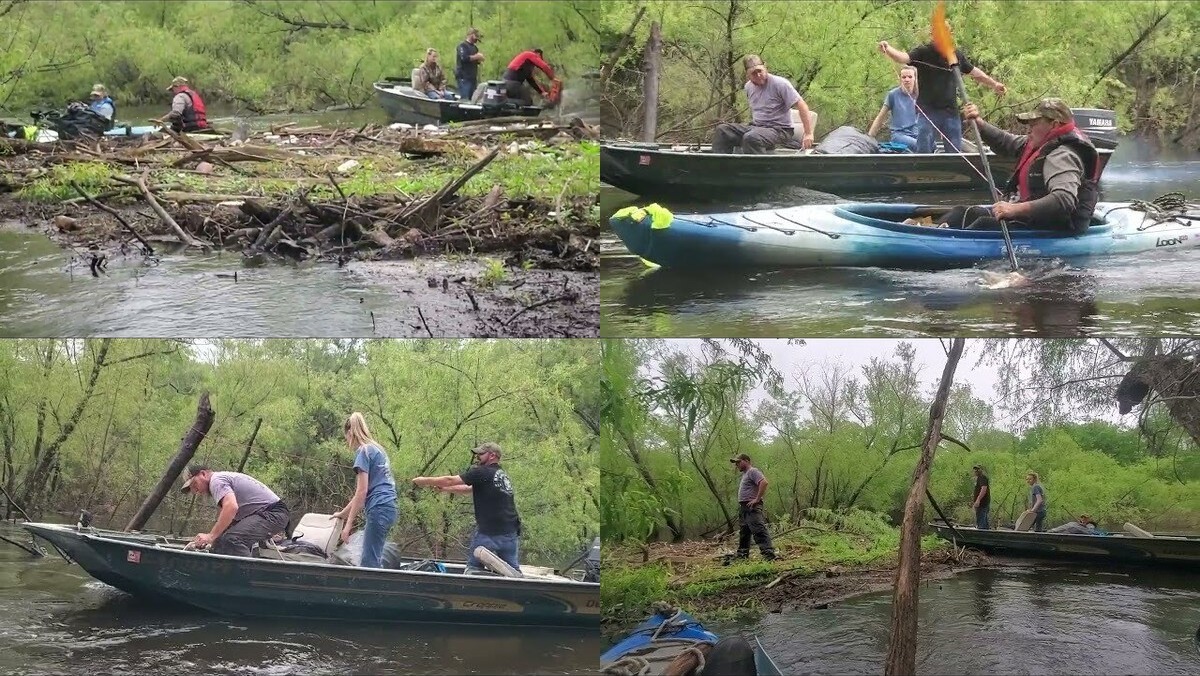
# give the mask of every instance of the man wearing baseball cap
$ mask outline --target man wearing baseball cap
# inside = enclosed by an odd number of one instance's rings
[[[473,27],[468,30],[464,41],[457,46],[455,76],[459,98],[464,101],[471,100],[478,81],[478,74],[479,64],[484,60],[484,56],[480,51],[477,45],[483,38],[482,32]]]
[[[1028,133],[1020,135],[1008,133],[980,119],[978,108],[970,103],[963,108],[967,120],[977,120],[981,137],[995,153],[1018,157],[1016,169],[1003,190],[1004,197],[989,208],[958,206],[944,217],[941,222],[951,227],[994,230],[1000,228],[999,219],[1007,221],[1009,227],[1059,231],[1064,235],[1082,234],[1090,226],[1099,194],[1098,186],[1100,165],[1096,148],[1076,127],[1071,109],[1060,98],[1044,98],[1033,110],[1016,115]]]
[[[759,468],[752,466],[750,457],[744,453],[729,459],[742,474],[738,492],[740,533],[737,559],[748,559],[752,534],[765,560],[775,561],[776,555],[762,509],[762,499],[769,483]]]
[[[219,509],[217,521],[209,532],[197,534],[190,542],[198,548],[211,547],[212,553],[247,557],[251,555],[251,546],[286,530],[290,519],[289,508],[270,488],[251,476],[237,472],[213,471],[207,465],[196,464],[188,466],[180,492],[210,495]]]
[[[170,120],[171,128],[177,132],[190,132],[201,131],[209,128],[206,115],[206,105],[198,92],[191,88],[189,81],[181,76],[176,76],[166,90],[173,94],[171,109],[164,119]]]
[[[502,453],[500,446],[493,442],[486,442],[472,449],[473,465],[461,474],[436,477],[417,477],[412,480],[414,485],[431,487],[444,492],[472,495],[477,528],[468,549],[467,567],[469,572],[483,570],[483,565],[475,555],[475,548],[482,546],[491,551],[519,573],[519,540],[521,533],[521,521],[515,505],[513,486],[509,477],[499,464]]]

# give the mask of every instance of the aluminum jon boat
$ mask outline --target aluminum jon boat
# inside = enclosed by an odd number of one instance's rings
[[[303,560],[229,556],[185,549],[178,540],[143,534],[121,534],[89,528],[45,523],[25,523],[22,527],[57,547],[96,579],[139,597],[188,605],[223,615],[350,621],[492,624],[527,626],[599,627],[599,584],[562,578],[466,575],[462,564],[444,563],[432,571],[419,564],[401,569],[364,568]]]
[[[1186,566],[1195,570],[1200,569],[1200,536],[1152,534],[1125,523],[1125,532],[1106,535],[1092,535],[1022,531],[1003,529],[979,530],[973,526],[956,526],[952,528],[941,522],[928,524],[938,536],[962,546],[973,547],[987,551],[1014,555],[1035,556],[1107,564],[1118,562],[1143,565],[1170,566]]]
[[[666,673],[669,665],[692,648],[716,645],[721,638],[709,631],[697,620],[688,613],[675,609],[655,614],[642,623],[618,643],[600,656],[601,669],[606,673],[636,673],[648,676],[655,676]],[[754,671],[747,670],[734,672],[727,667],[717,672],[729,676],[778,676],[782,673],[755,637],[752,645]],[[694,673],[678,671],[672,673]]]
[[[776,209],[710,214],[673,214],[655,205],[641,209],[629,206],[610,217],[610,226],[630,251],[652,265],[678,269],[824,267],[876,267],[921,270],[968,267],[981,262],[1006,259],[1007,253],[1002,232],[964,230],[904,224],[905,219],[941,216],[949,207],[906,204],[855,203],[800,206]],[[1017,257],[1077,259],[1191,247],[1200,244],[1200,204],[1166,216],[1152,215],[1130,203],[1099,203],[1092,226],[1080,236],[1035,230],[1010,230]]]

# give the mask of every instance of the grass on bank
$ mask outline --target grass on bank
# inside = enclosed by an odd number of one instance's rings
[[[895,561],[900,540],[898,528],[889,524],[883,515],[855,509],[842,513],[824,509],[808,509],[798,524],[773,524],[774,542],[780,559],[774,562],[761,560],[755,546],[751,560],[722,565],[721,554],[733,552],[737,544],[735,539],[722,546],[705,547],[695,542],[703,554],[688,557],[681,572],[674,567],[681,562],[667,554],[646,563],[641,562],[642,548],[629,545],[606,547],[604,580],[601,589],[602,622],[609,625],[631,625],[648,617],[654,601],[664,601],[687,608],[691,603],[745,588],[747,592],[740,599],[722,604],[724,611],[731,612],[754,608],[758,605],[753,593],[785,572],[802,577],[819,574],[835,566],[847,569],[888,564]],[[935,536],[925,536],[922,541],[922,550],[926,552],[945,547],[948,543]]]
[[[595,195],[599,192],[599,144],[586,141],[581,143],[552,146],[537,144],[517,154],[502,154],[458,191],[462,196],[486,195],[495,184],[500,184],[508,197],[530,197],[552,203],[559,199]],[[348,158],[312,157],[286,162],[237,163],[240,174],[218,165],[210,176],[169,168],[158,168],[150,172],[150,183],[176,190],[209,194],[230,194],[281,195],[295,188],[299,178],[309,180],[333,170]],[[474,157],[444,157],[431,160],[413,159],[396,154],[356,156],[360,164],[345,175],[334,174],[342,191],[348,196],[366,197],[401,194],[412,196],[428,195],[459,176],[476,161]],[[91,194],[125,187],[110,180],[113,176],[134,171],[126,167],[95,161],[52,164],[42,175],[18,191],[19,198],[41,202],[55,202],[79,196],[69,185],[74,180]],[[314,199],[332,199],[340,196],[328,182],[317,184],[309,195]]]

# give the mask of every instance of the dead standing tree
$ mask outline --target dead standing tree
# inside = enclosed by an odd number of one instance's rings
[[[149,519],[193,456],[196,450],[207,434],[213,422],[214,413],[209,404],[209,395],[206,391],[200,395],[195,420],[181,442],[179,450],[168,466],[162,477],[125,528],[126,531],[140,530]]]
[[[922,445],[921,456],[914,470],[912,484],[905,505],[901,534],[899,563],[895,577],[888,650],[885,665],[885,676],[915,674],[916,638],[918,623],[917,605],[920,576],[920,530],[923,522],[924,504],[932,464],[937,446],[942,438],[941,429],[954,375],[965,345],[965,338],[953,338],[935,398],[930,408],[929,423]]]

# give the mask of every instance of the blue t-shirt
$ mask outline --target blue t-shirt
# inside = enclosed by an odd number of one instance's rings
[[[1038,483],[1031,486],[1030,501],[1031,509],[1035,503],[1038,495],[1042,495],[1042,503],[1035,512],[1040,513],[1045,513],[1047,508],[1047,501],[1046,494],[1041,484]]]
[[[354,470],[367,473],[368,479],[368,488],[364,508],[369,509],[376,505],[395,501],[397,496],[388,456],[380,447],[372,444],[367,444],[358,448],[354,463]]]
[[[884,100],[884,106],[890,110],[890,127],[892,131],[915,136],[917,132],[917,116],[915,100],[903,91],[902,87],[896,87],[889,91]]]

